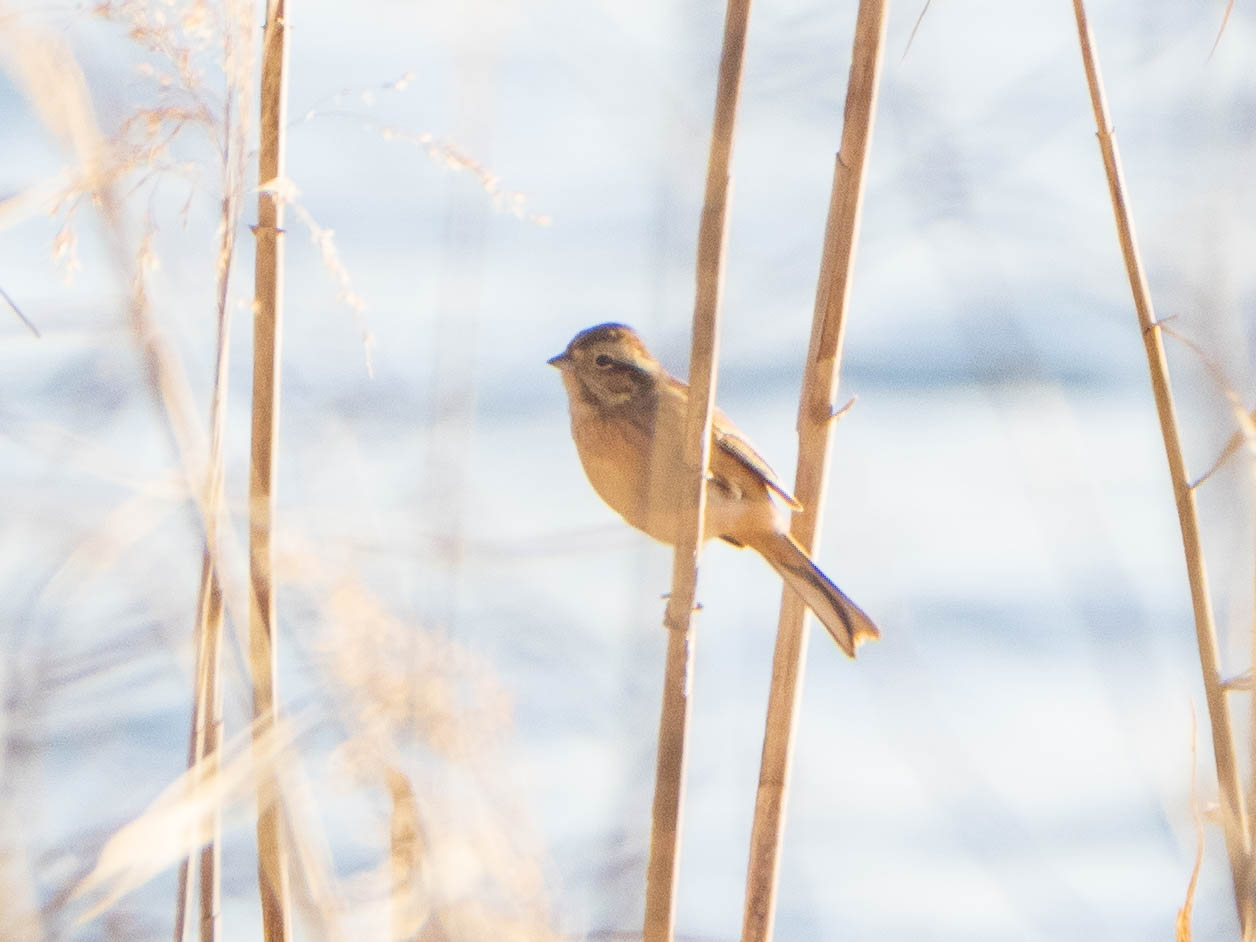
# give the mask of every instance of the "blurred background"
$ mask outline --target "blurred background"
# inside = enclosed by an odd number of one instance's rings
[[[384,936],[371,881],[388,849],[388,800],[346,750],[370,723],[373,667],[346,679],[346,644],[362,662],[400,649],[413,693],[434,673],[450,682],[438,707],[457,749],[406,727],[393,740],[433,817],[502,838],[497,852],[529,863],[545,921],[566,938],[625,939],[640,931],[671,552],[621,523],[587,485],[569,437],[565,395],[547,360],[581,328],[611,319],[633,324],[672,373],[686,373],[697,232],[724,7],[711,3],[464,0],[458,4],[315,0],[291,6],[288,262],[278,489],[280,700],[306,723],[294,759],[356,939]],[[850,663],[819,632],[810,647],[784,853],[777,935],[781,940],[1140,940],[1171,937],[1195,857],[1193,814],[1217,798],[1182,549],[1142,345],[1120,256],[1069,4],[953,0],[931,6],[906,52],[920,2],[892,7],[839,397],[857,401],[837,427],[820,565],[881,624],[883,638]],[[35,909],[45,938],[169,938],[176,877],[169,867],[84,925],[82,901],[66,898],[110,838],[184,770],[201,534],[127,317],[128,258],[141,257],[152,316],[184,367],[197,416],[206,421],[213,367],[219,173],[213,135],[191,122],[119,185],[124,220],[110,229],[87,200],[58,199],[74,167],[12,67],[22,35],[50,37],[74,54],[107,135],[196,76],[212,115],[223,107],[217,6],[179,0],[100,7],[27,0],[0,9],[8,76],[0,75],[0,286],[42,336],[0,305],[0,773],[5,903]],[[1173,318],[1169,352],[1192,476],[1205,472],[1237,429],[1227,393],[1256,406],[1256,187],[1256,18],[1239,2],[1213,54],[1226,3],[1114,0],[1089,10],[1157,315]],[[857,5],[793,1],[754,7],[737,140],[718,399],[787,480],[793,472],[796,412]],[[678,925],[688,941],[737,938],[780,583],[755,555],[714,544],[702,557],[691,756]],[[1251,664],[1253,465],[1241,452],[1198,490],[1226,675]],[[243,228],[233,272],[226,495],[241,537],[248,478],[252,239]],[[222,920],[227,939],[260,938],[247,800],[226,821]],[[1237,921],[1221,832],[1209,824],[1194,921],[1196,939],[1235,938]],[[234,639],[225,666],[228,733],[241,729],[251,701]],[[482,870],[466,861],[446,900],[485,894]],[[256,220],[256,176],[249,176],[242,220]],[[1231,700],[1246,742],[1248,699]]]

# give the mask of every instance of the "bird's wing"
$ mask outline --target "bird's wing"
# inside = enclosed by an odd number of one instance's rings
[[[722,451],[734,458],[770,488],[783,498],[792,510],[801,510],[802,506],[780,480],[776,473],[763,457],[734,429],[723,414],[719,413],[717,417],[720,421],[716,423],[713,429],[714,442]]]

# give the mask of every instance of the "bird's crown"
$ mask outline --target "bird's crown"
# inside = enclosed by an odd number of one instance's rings
[[[579,350],[586,350],[598,347],[616,347],[636,353],[649,355],[644,345],[635,331],[629,326],[619,323],[604,323],[583,330],[574,337],[568,347],[568,352],[574,353]]]

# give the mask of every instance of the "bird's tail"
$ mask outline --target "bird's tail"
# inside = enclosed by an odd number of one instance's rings
[[[821,571],[797,542],[788,533],[770,533],[750,542],[751,546],[765,558],[814,613],[844,652],[853,659],[856,646],[864,641],[879,638],[880,634],[872,620]]]

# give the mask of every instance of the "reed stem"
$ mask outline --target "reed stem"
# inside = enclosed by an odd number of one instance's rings
[[[1211,728],[1223,826],[1243,939],[1249,939],[1256,928],[1253,918],[1253,900],[1248,881],[1251,844],[1228,701],[1222,684],[1217,636],[1204,561],[1195,496],[1186,470],[1161,327],[1157,322],[1128,207],[1122,170],[1093,41],[1082,0],[1073,0],[1082,55],[1120,243],[1144,344],[1178,515],[1192,601],[1198,649]]]
[[[230,273],[234,256],[244,172],[245,141],[237,114],[236,99],[242,92],[229,74],[223,117],[223,163],[219,253],[216,262],[216,359],[210,410],[211,435],[208,474],[203,513],[205,543],[194,637],[197,650],[196,681],[188,761],[190,767],[200,762],[208,775],[216,774],[222,733],[222,691],[219,673],[224,611],[223,587],[217,570],[219,523],[222,513],[224,468],[223,445],[225,431],[231,320],[229,302]],[[220,813],[214,809],[209,826],[212,837],[200,852],[200,942],[216,942],[220,899]],[[189,882],[192,856],[180,864],[178,901],[174,942],[182,942],[191,901]],[[237,42],[235,22],[227,23],[224,56],[230,58]]]
[[[696,291],[689,373],[689,403],[685,434],[684,464],[690,473],[689,500],[683,504],[675,546],[671,592],[664,619],[669,634],[661,713],[643,934],[644,942],[671,942],[674,936],[687,736],[692,694],[693,622],[698,563],[704,525],[704,507],[717,371],[718,321],[723,282],[724,255],[727,239],[731,156],[743,68],[750,0],[728,0],[697,255]]]
[[[840,150],[836,159],[810,343],[803,379],[798,418],[799,445],[794,492],[804,509],[794,517],[792,534],[808,552],[819,542],[830,456],[830,444],[864,189],[864,169],[870,147],[885,39],[888,0],[861,0],[857,15]],[[797,594],[786,588],[782,597],[749,857],[742,942],[764,942],[772,938],[795,733],[807,647],[807,609]]]
[[[255,276],[253,393],[250,492],[250,584],[255,603],[250,606],[249,659],[253,690],[255,729],[264,734],[279,716],[276,693],[277,649],[272,540],[275,499],[274,489],[278,423],[283,272],[281,247],[284,202],[276,184],[282,177],[286,114],[287,32],[287,0],[268,0],[262,56],[259,181],[265,188],[259,193]],[[259,778],[257,827],[259,884],[265,942],[287,942],[291,920],[286,853],[282,842],[278,784],[272,773]]]

